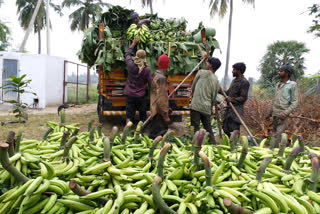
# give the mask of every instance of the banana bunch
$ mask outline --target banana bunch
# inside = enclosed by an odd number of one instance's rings
[[[127,31],[127,36],[128,40],[132,40],[137,37],[139,37],[141,43],[146,44],[149,42],[150,38],[150,31],[148,27],[144,24],[139,28],[138,28],[136,24],[131,24]]]
[[[222,144],[216,146],[205,145],[206,139],[205,131],[201,130],[183,142],[170,130],[163,136],[152,140],[140,133],[142,122],[133,131],[131,121],[127,124],[122,133],[118,133],[118,129],[114,126],[109,137],[103,135],[100,124],[95,130],[92,120],[88,126],[88,131],[79,132],[79,124],[66,125],[64,110],[59,123],[47,121],[48,129],[40,140],[23,140],[20,132],[15,140],[14,133],[10,133],[6,142],[0,144],[0,160],[2,167],[0,171],[0,185],[9,190],[0,195],[0,213],[139,213],[149,214],[162,212],[169,213],[228,213],[232,210],[244,210],[248,213],[320,213],[320,196],[317,183],[319,179],[318,156],[320,148],[304,146],[298,139],[292,147],[275,149],[265,148],[267,139],[262,141],[259,147],[248,147],[247,137],[234,135],[229,139],[225,137]]]

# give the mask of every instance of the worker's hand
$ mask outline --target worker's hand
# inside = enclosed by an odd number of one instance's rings
[[[171,115],[173,111],[172,108],[169,108],[169,115]]]
[[[139,42],[141,40],[139,39],[141,38],[137,37],[133,40],[132,45],[136,46]]]
[[[280,117],[283,121],[287,116],[285,113],[282,113]]]
[[[202,57],[201,58],[201,59],[205,59],[206,61],[208,58],[208,57],[207,53],[203,53]]]
[[[232,98],[228,96],[225,98],[225,99],[227,103],[228,103],[232,102]]]

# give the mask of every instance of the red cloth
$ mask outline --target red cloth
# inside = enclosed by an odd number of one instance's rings
[[[164,54],[163,54],[159,57],[158,62],[158,68],[161,69],[167,69],[169,66],[170,60],[168,56]]]

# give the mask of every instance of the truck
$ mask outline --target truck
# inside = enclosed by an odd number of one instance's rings
[[[109,12],[102,14],[101,19],[95,26],[87,30],[79,55],[80,60],[91,66],[96,65],[99,78],[98,87],[98,91],[99,97],[97,107],[97,112],[101,123],[111,116],[124,116],[126,107],[126,97],[123,92],[127,80],[124,59],[124,55],[130,43],[127,30],[131,24],[129,15],[132,11],[117,6],[109,9]],[[215,39],[215,30],[212,28],[206,28],[200,23],[198,29],[192,32],[186,32],[186,20],[182,18],[178,19],[174,18],[165,20],[153,14],[146,18],[151,18],[150,31],[151,37],[148,44],[143,47],[147,53],[147,64],[151,72],[155,72],[157,68],[157,58],[164,53],[168,55],[170,59],[170,65],[167,77],[168,95],[172,93],[179,84],[187,77],[189,72],[198,64],[201,58],[201,54],[198,49],[198,43],[205,49],[205,45],[202,42],[201,30],[208,29],[205,34],[209,37],[209,42],[206,46],[210,48],[210,55],[213,53],[214,49],[219,48],[219,44]],[[169,99],[169,105],[172,110],[172,121],[181,121],[183,115],[189,115],[189,105],[192,97],[191,90],[192,82],[197,74],[194,73],[181,85]],[[148,103],[149,98],[147,98],[147,107]],[[150,115],[149,109],[147,114]]]

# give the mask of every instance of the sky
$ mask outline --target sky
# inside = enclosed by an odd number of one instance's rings
[[[314,3],[319,3],[319,0],[257,0],[255,6],[244,4],[239,0],[234,0],[234,6],[230,61],[228,68],[231,77],[232,64],[239,62],[243,62],[248,66],[245,75],[247,78],[252,77],[259,80],[260,75],[258,67],[263,56],[266,52],[267,46],[277,41],[283,41],[294,40],[305,43],[310,52],[304,55],[306,68],[305,75],[311,75],[320,71],[320,38],[316,38],[313,34],[307,33],[308,28],[312,23],[312,17],[308,15],[307,8]],[[205,26],[215,28],[217,33],[215,38],[219,41],[221,48],[221,52],[216,50],[213,55],[221,60],[222,64],[221,68],[216,73],[220,80],[223,76],[225,71],[226,62],[226,55],[228,32],[228,14],[223,18],[219,18],[218,16],[210,17],[208,6],[208,1],[198,0],[155,0],[154,9],[155,13],[164,18],[174,18],[184,17],[188,22],[187,30],[194,30],[202,20]],[[80,49],[83,33],[78,31],[72,32],[70,29],[70,23],[68,15],[77,8],[63,9],[64,16],[60,17],[51,8],[50,13],[52,26],[51,35],[51,55],[63,57],[70,61],[80,62],[76,54]],[[19,24],[15,0],[5,0],[0,9],[0,20],[7,23],[11,31],[11,49],[18,50],[24,36],[24,32]],[[129,0],[109,0],[104,2],[122,6],[127,8],[136,10],[140,15],[151,12],[149,8],[142,8],[140,4],[140,0]],[[38,44],[37,35],[32,33],[29,37],[26,47],[27,52],[36,54],[38,49]],[[42,30],[42,54],[46,54],[46,32]],[[54,3],[61,3],[63,0],[53,0]]]

